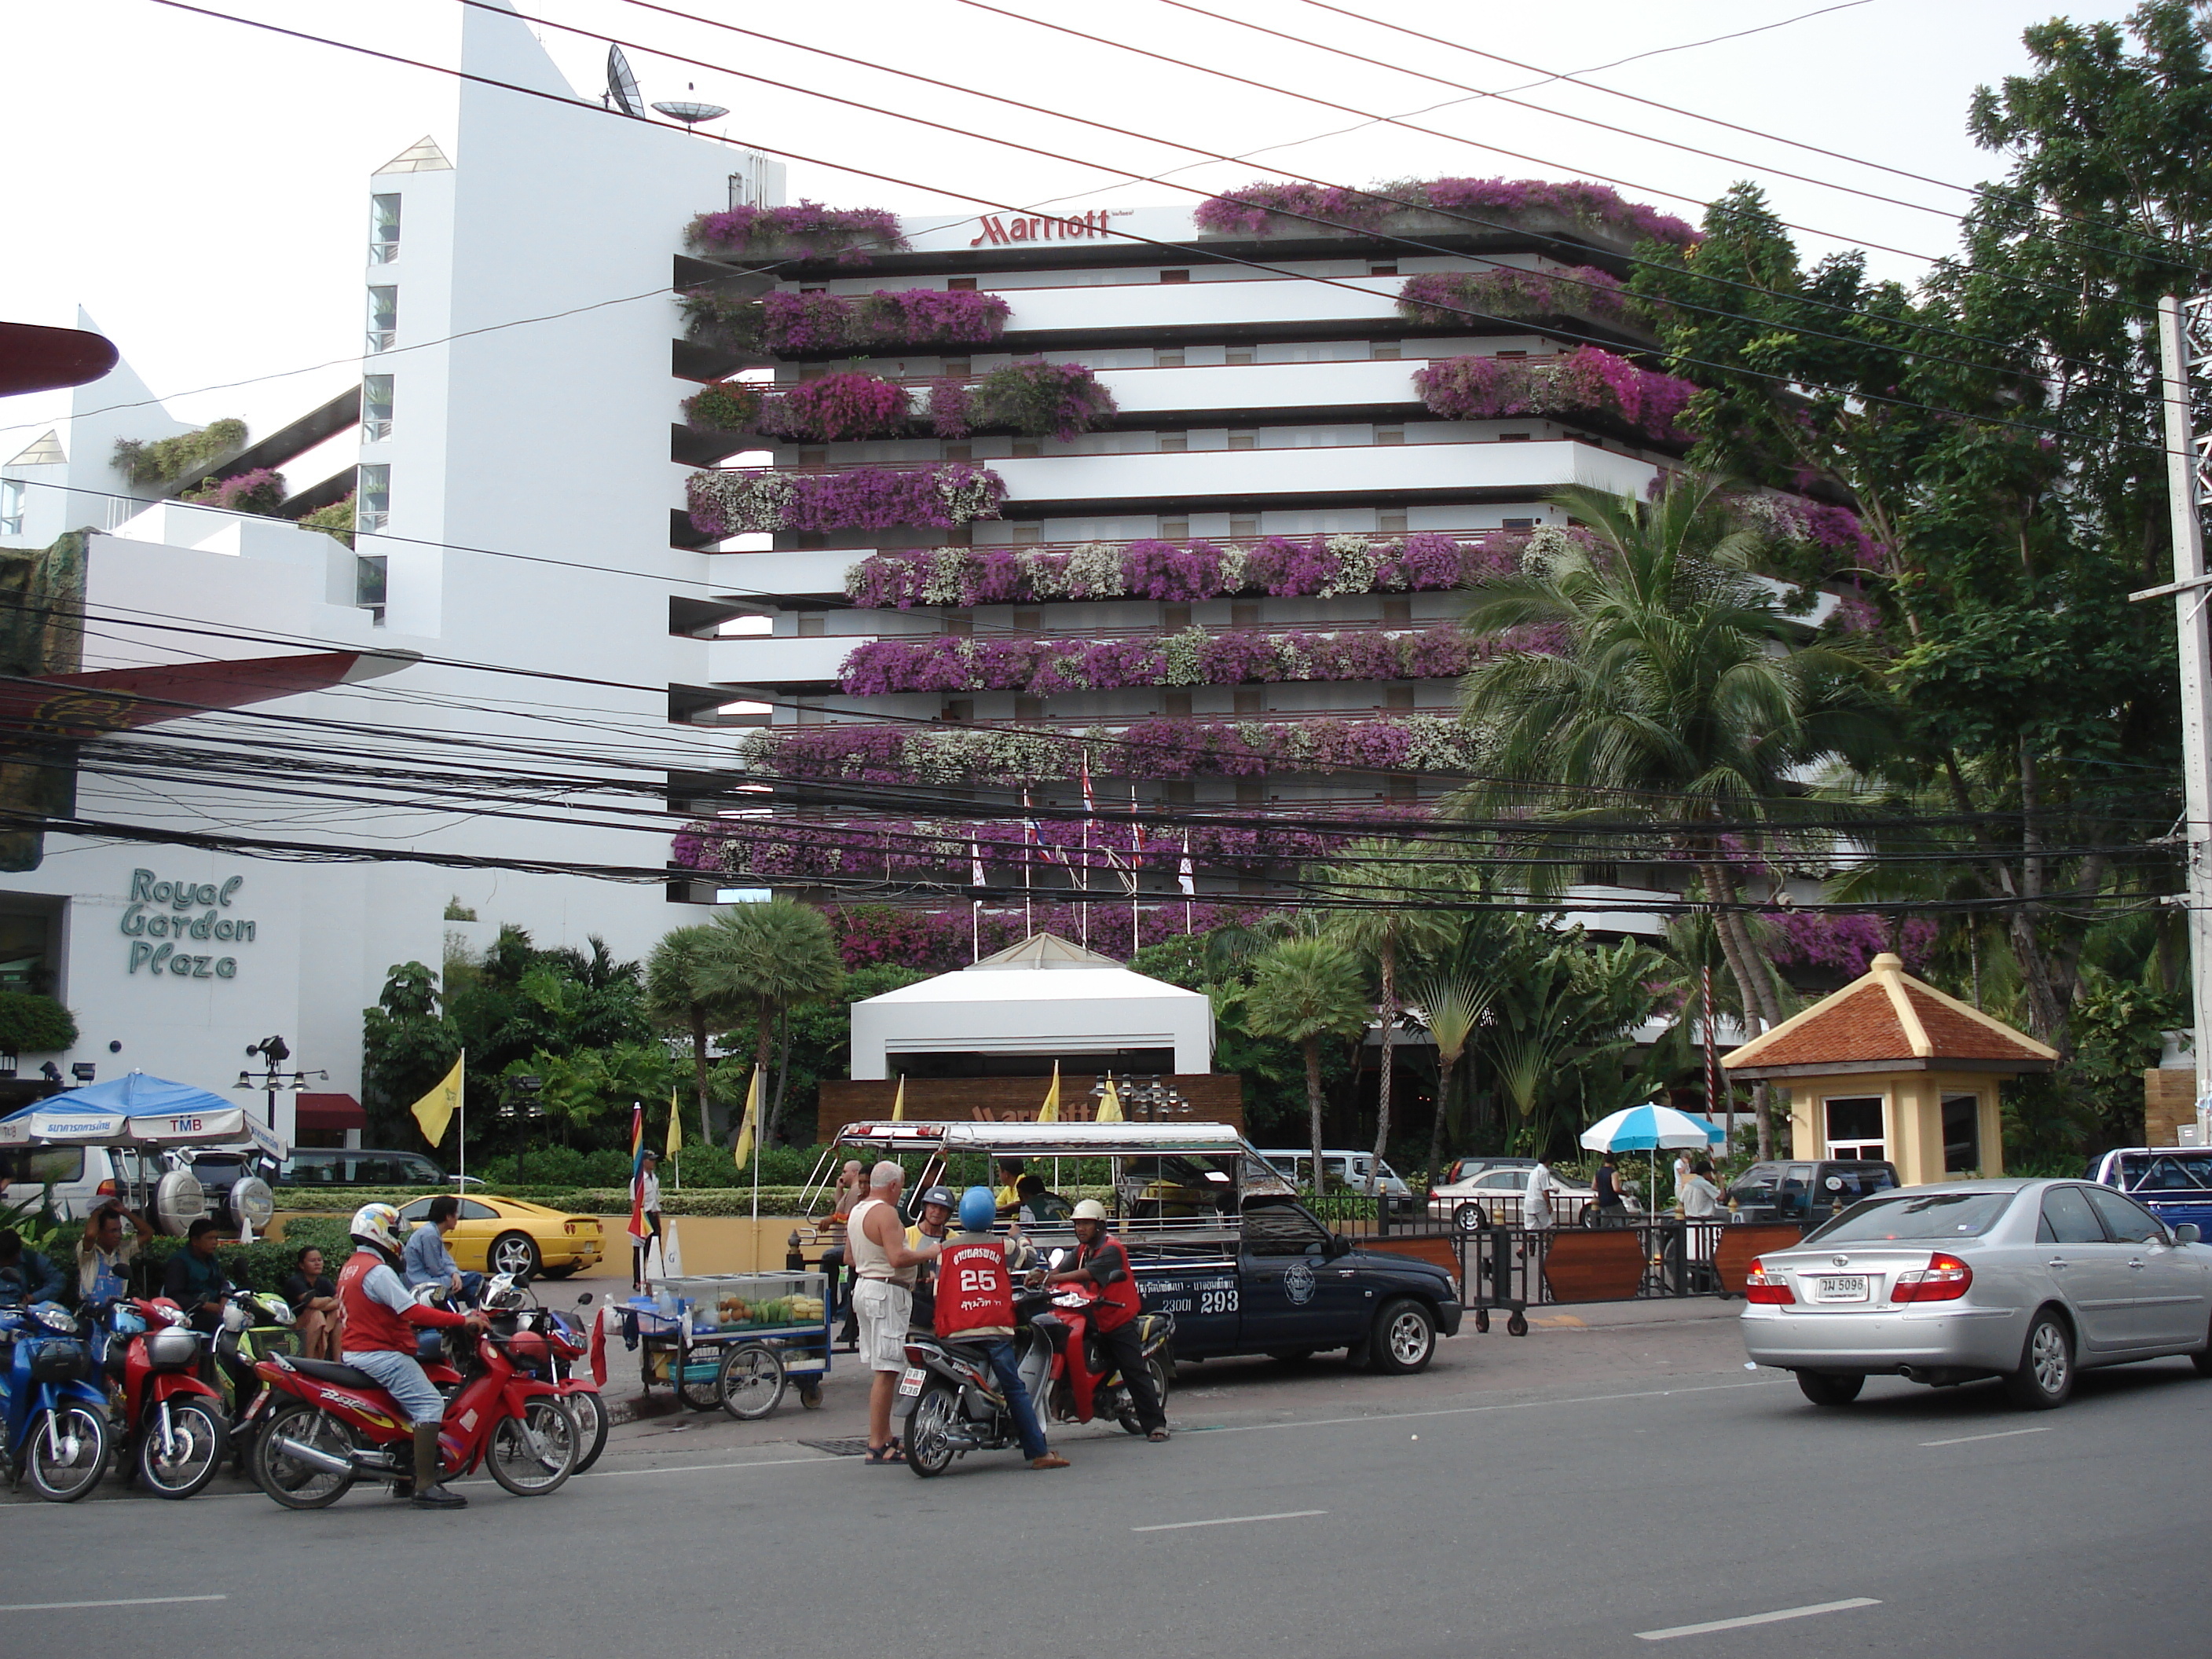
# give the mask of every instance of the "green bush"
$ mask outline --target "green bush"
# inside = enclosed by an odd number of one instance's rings
[[[79,1039],[79,1029],[66,1007],[52,997],[21,990],[0,990],[0,1049],[16,1054],[62,1052],[72,1047]]]
[[[216,421],[203,428],[152,442],[118,438],[115,442],[112,465],[136,485],[150,486],[169,483],[245,445],[249,434],[246,423],[233,417]]]

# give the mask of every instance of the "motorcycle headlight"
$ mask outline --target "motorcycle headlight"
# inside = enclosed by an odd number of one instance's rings
[[[75,1316],[58,1304],[44,1303],[36,1305],[33,1310],[34,1317],[49,1330],[74,1334],[76,1328]]]

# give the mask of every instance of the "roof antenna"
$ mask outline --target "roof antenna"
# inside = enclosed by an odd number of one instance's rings
[[[656,111],[695,130],[697,124],[718,118],[730,112],[726,107],[703,102],[684,100],[657,102],[651,106]],[[696,92],[696,84],[687,82],[687,92]]]
[[[603,105],[629,117],[642,119],[645,113],[636,81],[619,46],[610,44],[606,65],[607,90],[603,95]]]

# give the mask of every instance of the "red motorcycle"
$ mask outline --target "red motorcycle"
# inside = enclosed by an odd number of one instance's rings
[[[500,1275],[489,1281],[483,1292],[483,1305],[492,1315],[494,1333],[503,1335],[535,1334],[545,1339],[550,1362],[544,1368],[531,1367],[531,1375],[552,1382],[577,1425],[581,1449],[574,1473],[580,1474],[592,1468],[604,1450],[611,1422],[599,1392],[606,1377],[604,1349],[593,1356],[585,1334],[556,1312],[526,1297],[527,1279]],[[577,1301],[579,1314],[594,1300],[586,1291]]]
[[[268,1386],[256,1406],[269,1407],[249,1458],[252,1477],[274,1501],[294,1509],[319,1509],[335,1502],[363,1477],[394,1483],[415,1481],[411,1429],[388,1394],[368,1375],[344,1364],[276,1355],[255,1367]],[[454,1329],[445,1334],[446,1349],[459,1364],[426,1364],[428,1378],[448,1393],[440,1437],[441,1471],[428,1479],[461,1477],[484,1465],[499,1485],[517,1496],[542,1496],[560,1487],[574,1470],[580,1454],[580,1432],[554,1385],[529,1374],[550,1370],[554,1358],[545,1335],[526,1331],[508,1335]]]
[[[1102,1298],[1097,1285],[1070,1282],[1053,1288],[1050,1311],[1038,1315],[1032,1322],[1047,1334],[1053,1346],[1049,1405],[1055,1420],[1087,1423],[1100,1416],[1115,1419],[1131,1435],[1145,1432],[1127,1384],[1099,1344],[1092,1328],[1093,1308]],[[1138,1340],[1158,1400],[1164,1405],[1169,1386],[1168,1357],[1176,1326],[1172,1314],[1141,1312],[1134,1322]]]
[[[109,1311],[105,1369],[121,1387],[126,1453],[134,1458],[136,1480],[161,1498],[187,1499],[207,1486],[226,1456],[228,1433],[220,1392],[196,1373],[209,1337],[188,1327],[185,1313],[172,1300],[118,1300]]]

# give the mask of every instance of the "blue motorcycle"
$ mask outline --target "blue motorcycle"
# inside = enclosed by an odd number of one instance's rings
[[[15,1485],[27,1476],[34,1491],[47,1501],[72,1502],[90,1492],[104,1476],[109,1458],[108,1404],[105,1391],[93,1379],[93,1360],[75,1316],[57,1304],[41,1303],[28,1308],[0,1309],[0,1334],[9,1344],[5,1364],[0,1366],[0,1447]]]

